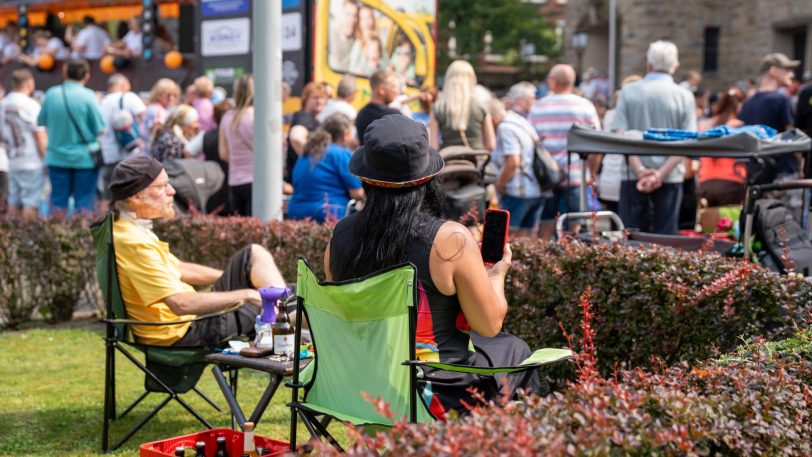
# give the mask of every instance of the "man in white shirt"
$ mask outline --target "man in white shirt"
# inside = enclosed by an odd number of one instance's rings
[[[135,16],[128,21],[128,31],[121,40],[115,41],[112,45],[108,47],[107,52],[111,55],[128,58],[134,58],[141,55],[143,48],[143,37],[140,20]]]
[[[143,146],[134,148],[124,152],[115,135],[116,128],[122,128],[128,123],[123,121],[129,120],[136,130],[146,110],[146,106],[139,96],[131,91],[131,83],[124,75],[117,73],[110,76],[108,80],[108,92],[101,102],[101,113],[107,127],[100,137],[100,143],[104,164],[100,169],[98,186],[100,194],[100,205],[102,213],[106,212],[107,205],[111,197],[109,187],[109,182],[112,171],[116,164],[125,159],[139,155]]]
[[[333,99],[329,99],[325,107],[317,117],[318,121],[322,123],[331,115],[335,113],[340,113],[346,115],[353,123],[357,115],[357,111],[352,105],[357,93],[356,81],[354,77],[350,75],[344,75],[339,82],[337,90],[337,98]]]
[[[9,216],[21,214],[27,220],[36,219],[44,185],[44,172],[42,159],[45,155],[47,140],[45,129],[36,125],[41,106],[29,96],[35,91],[35,81],[30,71],[26,69],[18,69],[11,74],[12,90],[0,103],[0,141],[7,152],[8,158],[9,181],[8,185],[9,193]]]
[[[83,20],[85,26],[74,38],[71,27],[66,33],[66,39],[71,43],[75,58],[79,58],[91,60],[97,60],[104,56],[105,50],[110,44],[110,39],[106,31],[99,27],[92,16],[85,16]]]

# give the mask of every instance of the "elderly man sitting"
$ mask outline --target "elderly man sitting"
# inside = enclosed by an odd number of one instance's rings
[[[175,192],[161,163],[149,157],[138,157],[120,162],[113,171],[110,184],[115,214],[113,233],[116,262],[122,297],[130,319],[157,322],[169,322],[224,310],[240,301],[247,303],[237,310],[206,319],[174,325],[160,326],[135,325],[132,330],[140,343],[161,346],[200,346],[213,347],[237,335],[253,336],[255,322],[262,300],[256,288],[265,287],[285,287],[285,283],[270,253],[259,245],[254,244],[241,249],[230,259],[225,271],[178,260],[170,251],[167,243],[161,241],[152,230],[153,219],[174,217],[173,196]],[[193,286],[213,285],[213,292],[196,292]]]

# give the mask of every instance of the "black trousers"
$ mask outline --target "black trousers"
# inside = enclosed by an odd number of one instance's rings
[[[242,336],[253,338],[255,334],[254,327],[260,308],[246,303],[236,311],[193,322],[182,339],[176,342],[173,346],[178,347],[218,347],[229,340]],[[250,279],[250,273],[252,264],[251,253],[251,246],[246,246],[232,256],[222,275],[214,284],[213,291],[227,291],[250,288],[255,288]]]
[[[682,183],[665,183],[658,189],[650,193],[643,193],[636,190],[636,181],[622,181],[619,206],[620,216],[626,228],[636,228],[644,232],[669,235],[678,235],[678,218],[682,197]]]

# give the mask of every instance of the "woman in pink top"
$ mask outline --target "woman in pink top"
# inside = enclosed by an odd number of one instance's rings
[[[745,194],[745,171],[743,167],[736,166],[735,159],[725,158],[710,158],[704,157],[700,159],[698,198],[706,198],[710,207],[742,204]],[[699,130],[703,131],[723,124],[732,127],[739,127],[743,124],[737,117],[744,98],[743,92],[736,86],[721,94],[719,99],[713,107],[713,117],[699,123]]]
[[[217,127],[214,121],[214,106],[211,100],[212,93],[214,88],[212,81],[207,76],[200,76],[194,80],[193,87],[194,87],[195,97],[191,104],[198,112],[200,119],[200,126],[203,131],[208,131]]]
[[[219,154],[221,159],[228,163],[228,171],[229,199],[235,213],[242,216],[250,216],[252,203],[253,157],[253,129],[254,113],[253,102],[254,90],[253,77],[249,74],[245,74],[235,81],[233,87],[233,94],[235,102],[235,108],[227,112],[222,118],[219,131]]]

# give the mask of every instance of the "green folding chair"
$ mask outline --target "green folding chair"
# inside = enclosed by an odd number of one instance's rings
[[[316,355],[315,360],[300,371],[298,350],[294,356],[294,371],[292,381],[286,385],[292,389],[290,439],[291,451],[295,451],[297,423],[299,418],[313,437],[326,440],[339,451],[344,451],[327,430],[326,425],[333,419],[358,426],[391,427],[394,421],[382,415],[364,398],[363,393],[388,403],[394,419],[406,417],[412,422],[430,423],[436,420],[418,392],[418,371],[423,367],[485,375],[500,373],[526,372],[525,382],[533,371],[541,365],[567,359],[572,356],[572,351],[560,349],[543,349],[535,352],[518,366],[485,368],[415,360],[416,311],[418,298],[416,268],[410,263],[395,266],[358,279],[332,283],[320,282],[304,259],[298,261],[297,286],[297,323],[307,319]],[[297,325],[295,336],[296,348],[301,341],[300,329]],[[299,389],[304,389],[303,399],[299,401]]]
[[[106,318],[101,320],[106,324],[105,345],[105,373],[104,418],[102,437],[102,450],[106,452],[119,448],[172,400],[176,401],[208,429],[213,428],[212,424],[180,396],[192,390],[219,412],[224,411],[201,391],[195,387],[206,365],[202,358],[211,350],[207,348],[178,348],[153,346],[137,343],[131,331],[131,325],[165,326],[204,319],[235,310],[239,305],[218,313],[200,316],[193,319],[179,320],[173,323],[147,322],[128,319],[119,285],[113,240],[113,214],[111,213],[90,227],[95,244],[97,277],[106,303]],[[144,392],[120,414],[116,414],[115,358],[117,350],[145,374]],[[166,397],[116,443],[110,447],[110,423],[124,417],[151,393],[166,393]],[[144,354],[145,364],[136,358],[126,347],[134,348]]]

